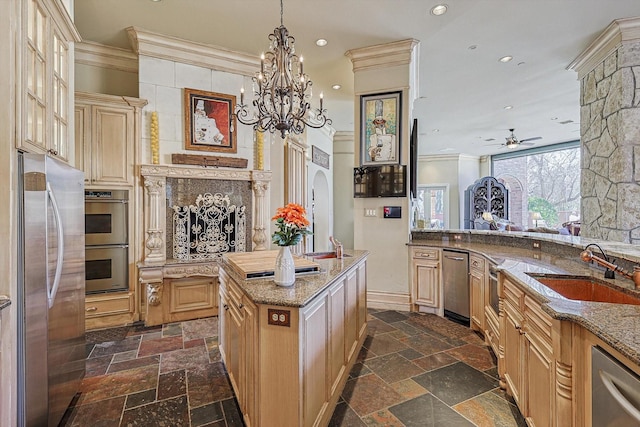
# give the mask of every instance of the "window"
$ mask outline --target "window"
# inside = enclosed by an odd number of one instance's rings
[[[416,199],[413,202],[413,218],[412,228],[418,228],[445,229],[449,227],[448,200],[449,188],[448,184],[436,184],[438,185],[418,186]]]
[[[493,176],[505,185],[509,191],[509,220],[526,228],[535,227],[560,228],[564,222],[580,220],[580,141],[566,143],[492,156],[492,164]]]

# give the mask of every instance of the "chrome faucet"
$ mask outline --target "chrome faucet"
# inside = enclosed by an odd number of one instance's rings
[[[587,245],[581,253],[580,257],[585,262],[589,262],[593,261],[605,268],[606,268],[605,274],[605,278],[610,279],[615,279],[615,273],[616,271],[633,281],[636,289],[640,289],[640,266],[634,266],[633,273],[629,273],[622,268],[610,262],[607,256],[599,245],[593,243]],[[598,248],[605,259],[596,256],[588,249],[590,246],[594,246]]]
[[[330,241],[333,245],[335,250],[336,258],[343,258],[343,245],[332,236],[330,236],[329,239]]]

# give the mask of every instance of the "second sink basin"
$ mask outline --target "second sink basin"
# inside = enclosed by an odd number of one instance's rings
[[[571,277],[540,275],[536,275],[530,274],[531,277],[568,299],[574,300],[611,303],[640,305],[640,296],[631,295],[602,283],[596,279],[589,277]]]
[[[336,258],[336,253],[334,252],[314,252],[310,253],[306,253],[304,254],[305,256],[310,257],[314,259],[325,259]],[[345,254],[343,254],[343,257],[351,257],[351,255]]]

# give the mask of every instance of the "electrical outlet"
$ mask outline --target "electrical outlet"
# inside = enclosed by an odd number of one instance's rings
[[[376,217],[376,209],[374,208],[365,208],[365,211],[364,216],[367,217]]]
[[[533,249],[541,249],[541,243],[536,241],[534,241],[533,244]]]
[[[268,324],[272,325],[290,327],[290,311],[286,310],[268,309]]]
[[[462,240],[462,236],[461,235],[457,235],[457,234],[453,236],[455,242],[456,241],[460,241]]]

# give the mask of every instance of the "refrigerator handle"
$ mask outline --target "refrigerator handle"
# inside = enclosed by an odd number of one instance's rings
[[[47,283],[48,305],[50,309],[53,305],[59,286],[64,258],[64,233],[60,214],[54,194],[49,182],[47,182],[47,193],[52,205],[55,218],[58,244],[58,253],[55,274],[53,284],[53,286],[49,287],[49,281],[47,278]]]

